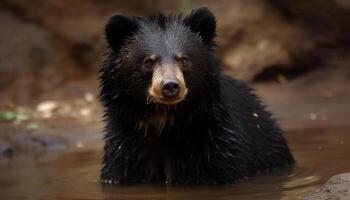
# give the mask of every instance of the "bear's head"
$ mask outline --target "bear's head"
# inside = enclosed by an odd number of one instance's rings
[[[216,32],[216,21],[214,16],[206,7],[195,9],[187,16],[168,16],[160,15],[147,19],[116,14],[110,18],[105,28],[105,35],[110,49],[110,53],[104,66],[102,78],[102,84],[108,92],[112,100],[122,96],[130,101],[142,101],[148,104],[154,104],[171,106],[180,104],[191,98],[205,98],[205,96],[211,89],[212,82],[218,71],[218,67],[216,59],[213,53],[214,39]]]

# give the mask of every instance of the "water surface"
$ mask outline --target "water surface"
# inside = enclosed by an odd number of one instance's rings
[[[237,200],[284,199],[299,199],[313,191],[321,185],[333,175],[350,171],[350,138],[349,127],[339,127],[337,128],[315,129],[300,131],[290,131],[285,134],[288,139],[297,163],[294,167],[277,171],[271,174],[257,176],[239,184],[226,186],[190,186],[146,185],[103,187],[98,183],[101,154],[100,147],[86,150],[44,155],[33,159],[26,157],[18,158],[0,165],[0,200],[7,200],[26,199],[30,200],[43,199],[102,199],[106,200],[113,199],[149,199],[174,200],[178,199],[209,200],[233,199]]]

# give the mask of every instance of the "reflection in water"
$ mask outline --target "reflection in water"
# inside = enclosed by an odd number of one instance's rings
[[[277,171],[271,174],[266,174],[251,178],[247,181],[235,185],[225,186],[182,186],[148,185],[110,186],[102,187],[98,181],[100,164],[101,152],[97,150],[51,155],[34,160],[30,159],[17,158],[12,162],[0,166],[0,199],[80,199],[159,199],[163,200],[184,199],[237,199],[242,200],[247,199],[251,200],[268,199],[297,199],[308,194],[333,175],[350,171],[350,161],[347,156],[350,151],[350,135],[347,131],[348,127],[344,128],[300,131],[290,132],[286,134],[297,163],[294,167]]]

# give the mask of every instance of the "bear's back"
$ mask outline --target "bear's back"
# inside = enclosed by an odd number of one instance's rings
[[[231,121],[231,125],[237,127],[236,129],[240,130],[245,143],[249,146],[250,155],[254,157],[248,165],[252,167],[252,171],[256,169],[268,169],[282,167],[294,162],[292,155],[290,153],[286,142],[282,135],[282,132],[270,113],[265,110],[265,106],[262,102],[252,91],[246,84],[238,80],[233,79],[225,75],[220,75],[220,85],[223,101],[230,116]]]

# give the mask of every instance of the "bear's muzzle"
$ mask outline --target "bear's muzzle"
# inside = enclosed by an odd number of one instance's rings
[[[166,63],[168,64],[156,65],[153,71],[151,84],[148,90],[148,95],[153,102],[158,103],[169,105],[174,105],[184,100],[188,92],[185,81],[183,73],[177,64],[173,63]]]

